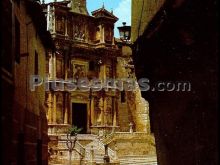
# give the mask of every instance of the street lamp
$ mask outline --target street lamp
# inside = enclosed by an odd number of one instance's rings
[[[120,39],[126,42],[130,40],[131,36],[131,26],[126,26],[126,22],[121,23],[124,25],[120,27],[118,27],[118,28],[120,36]]]
[[[71,161],[72,155],[72,151],[74,150],[77,139],[77,134],[71,134],[71,132],[67,133],[67,139],[66,144],[69,151],[69,165],[73,164],[71,163],[72,159]]]
[[[71,163],[72,159],[71,161],[72,156],[72,152],[74,149],[79,155],[80,153],[80,156],[83,156],[81,153],[76,150],[75,149],[76,141],[77,143],[77,135],[82,129],[83,128],[78,128],[75,126],[72,127],[72,129],[71,127],[67,133],[67,139],[66,144],[69,151],[69,165],[73,164]]]

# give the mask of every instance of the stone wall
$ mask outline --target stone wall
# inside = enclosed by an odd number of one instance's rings
[[[115,151],[117,151],[117,154],[120,159],[120,157],[129,156],[154,156],[156,157],[155,141],[153,135],[146,133],[140,132],[130,133],[120,132],[122,133],[117,132],[119,133],[115,133],[113,141],[110,143],[109,147],[113,149]]]
[[[185,81],[190,82],[192,89],[183,91],[171,91],[166,90],[163,92],[154,91],[142,92],[142,96],[149,100],[152,123],[152,126],[156,141],[157,149],[158,163],[162,165],[179,165],[194,164],[205,165],[209,164],[218,165],[218,134],[217,136],[218,122],[217,116],[218,108],[217,94],[218,72],[217,51],[218,47],[217,38],[216,5],[215,1],[199,1],[201,2],[186,0],[167,0],[167,2],[150,23],[150,25],[134,46],[135,61],[135,66],[136,74],[138,78],[145,76],[152,82],[165,81],[176,82]],[[139,12],[142,7],[137,0],[133,0],[133,13]],[[138,27],[139,20],[133,21],[133,28]],[[149,22],[148,15],[141,22]],[[144,10],[148,10],[149,6],[144,6]],[[149,13],[150,17],[154,16],[154,13]],[[135,31],[132,34],[137,35]]]
[[[133,84],[135,85],[135,86],[133,91],[127,91],[125,92],[126,102],[124,103],[120,102],[118,103],[119,115],[119,122],[120,130],[123,131],[128,132],[129,130],[129,125],[131,122],[134,126],[134,130],[140,132],[146,132],[150,133],[150,126],[149,109],[149,105],[147,101],[141,96],[141,92],[137,84]],[[136,77],[134,73],[134,68],[132,67],[133,63],[131,57],[131,48],[128,46],[123,46],[122,49],[122,57],[118,57],[117,60],[117,78],[122,79],[120,78],[125,79],[127,78],[132,79],[136,83],[136,79]]]
[[[32,18],[27,13],[26,1],[21,1],[15,2],[6,7],[10,8],[13,4],[12,17],[14,19],[6,21],[12,21],[12,45],[15,46],[11,51],[15,53],[16,59],[14,56],[12,61],[13,69],[11,74],[7,73],[10,77],[10,82],[8,78],[3,78],[3,84],[1,84],[1,92],[3,92],[3,97],[2,102],[4,102],[1,108],[3,112],[1,123],[3,126],[3,144],[4,152],[2,150],[4,162],[0,164],[39,164],[46,165],[48,162],[47,152],[48,154],[47,144],[48,140],[47,131],[47,122],[44,104],[45,96],[45,92],[43,86],[37,87],[35,92],[30,91],[29,79],[31,75],[38,74],[43,78],[45,75],[45,67],[46,51],[44,46],[35,27],[35,23]],[[20,44],[20,48],[18,48],[19,52],[16,52],[15,47]],[[3,55],[3,58],[7,58],[11,54]],[[17,20],[17,27],[15,23],[14,20]],[[19,34],[20,38],[15,35]]]
[[[165,0],[155,0],[157,1],[149,0],[132,0],[132,31],[131,35],[133,43],[139,36],[141,36],[151,20],[157,12],[162,6],[164,4]]]

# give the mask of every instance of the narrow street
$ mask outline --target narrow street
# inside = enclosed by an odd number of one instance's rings
[[[217,96],[218,80],[218,38],[216,0],[204,1],[192,0],[66,0],[2,0],[1,21],[2,34],[1,64],[1,153],[0,164],[5,165],[218,165],[217,110],[218,106]]]

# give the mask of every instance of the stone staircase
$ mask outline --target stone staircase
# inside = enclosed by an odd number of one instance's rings
[[[96,162],[96,164],[103,164],[104,162],[103,158],[105,154],[105,144],[109,144],[113,135],[110,134],[109,137],[101,138],[100,137],[96,135],[88,134],[82,135],[84,134],[80,134],[77,136],[77,140],[75,148],[77,150],[72,152],[72,158],[73,162],[72,165],[77,165],[81,164],[84,165],[88,165],[92,163],[90,162]],[[134,155],[119,157],[118,159],[117,154],[117,152],[108,147],[108,154],[110,158],[110,162],[112,163],[116,163],[120,162],[120,165],[157,165],[157,161],[156,156],[142,155],[138,155],[134,156]],[[56,154],[52,155],[52,161],[50,161],[49,165],[59,165],[64,164],[62,165],[68,164],[69,157],[69,153],[66,144],[66,135],[62,135],[58,137],[58,142],[55,148],[56,152]],[[83,157],[78,153],[82,153]],[[79,162],[82,161],[81,163]]]
[[[103,158],[105,154],[105,148],[103,142],[99,139],[97,137],[97,139],[85,146],[85,149],[88,151],[90,151],[90,156],[91,154],[91,150],[93,150],[94,154],[94,161],[97,163],[102,163],[104,162]],[[108,148],[108,154],[110,158],[110,161],[113,162],[114,162],[114,161],[116,157],[116,152],[114,151],[110,148]]]
[[[75,145],[75,151],[72,152],[72,157],[73,163],[74,165],[76,161],[76,165],[80,160],[83,160],[83,164],[87,164],[89,162],[104,163],[103,156],[104,158],[105,153],[105,149],[104,144],[101,140],[97,135],[88,134],[82,135],[84,134],[79,134],[77,137],[77,141]],[[52,159],[49,164],[51,165],[55,165],[64,164],[68,163],[69,157],[69,152],[66,145],[67,139],[66,135],[60,135],[58,139],[58,142],[53,148],[55,154],[52,155],[51,158]],[[115,157],[115,151],[114,151],[109,148],[108,149],[108,153],[110,157],[110,160],[113,161]]]

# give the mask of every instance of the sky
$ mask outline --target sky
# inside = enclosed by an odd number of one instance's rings
[[[109,11],[113,10],[114,15],[118,17],[120,19],[116,22],[115,27],[115,36],[118,37],[119,37],[119,33],[117,28],[118,26],[122,26],[122,22],[126,22],[128,24],[126,25],[131,25],[131,0],[87,0],[87,8],[90,15],[91,15],[91,12],[97,9],[102,7],[104,2],[104,4],[105,8]],[[52,0],[45,0],[46,4],[48,2],[54,1]],[[59,1],[61,0],[57,0]]]
[[[87,8],[90,14],[91,14],[91,11],[93,11],[101,7],[102,7],[103,3],[104,3],[105,8],[109,11],[113,10],[114,15],[118,17],[120,19],[116,22],[115,27],[115,36],[118,37],[119,37],[119,33],[117,28],[118,26],[122,26],[122,22],[126,22],[128,24],[126,25],[131,25],[131,0],[87,0]]]

